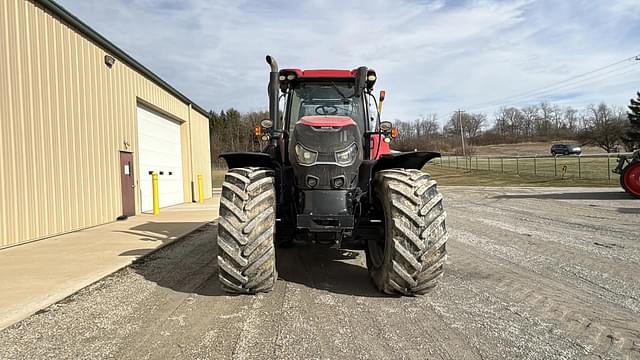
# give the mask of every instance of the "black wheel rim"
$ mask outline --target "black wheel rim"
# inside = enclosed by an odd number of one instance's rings
[[[387,228],[387,224],[386,220],[383,220],[378,229],[378,235],[375,239],[370,239],[367,243],[368,250],[370,259],[372,264],[372,268],[377,269],[383,266],[384,261],[386,241]],[[387,217],[384,215],[383,219]]]

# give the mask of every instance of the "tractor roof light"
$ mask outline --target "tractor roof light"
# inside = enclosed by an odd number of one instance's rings
[[[394,127],[393,127],[390,134],[391,138],[397,138],[397,137],[399,133],[398,134],[398,129]]]
[[[279,80],[283,82],[296,80],[297,76],[296,73],[292,71],[288,70],[281,70],[279,73]]]
[[[368,89],[372,89],[377,79],[377,75],[374,70],[369,69],[367,75],[366,80],[366,84]]]
[[[283,93],[286,93],[288,88],[290,88],[292,83],[295,82],[298,77],[298,76],[295,71],[287,69],[286,69],[279,71],[279,75],[280,89]]]

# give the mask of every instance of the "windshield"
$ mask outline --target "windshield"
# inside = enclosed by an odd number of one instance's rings
[[[331,115],[332,116],[347,116],[353,119],[358,125],[363,132],[364,130],[364,110],[362,98],[353,96],[354,90],[354,84],[336,83],[311,83],[301,84],[293,90],[291,97],[289,131],[292,131],[296,123],[301,117],[306,116]]]

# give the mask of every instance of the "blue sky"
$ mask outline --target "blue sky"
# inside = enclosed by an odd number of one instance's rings
[[[501,105],[520,106],[547,100],[580,108],[601,101],[624,107],[640,87],[640,61],[629,60],[594,74],[539,92],[528,92],[579,74],[640,54],[640,0],[491,1],[399,0],[340,1],[328,0],[293,1],[135,0],[57,0],[63,6],[204,108],[218,110],[231,107],[244,111],[267,109],[268,70],[263,58],[267,53],[275,56],[282,67],[317,68],[352,68],[363,65],[375,68],[379,76],[378,88],[388,91],[382,118],[409,120],[433,113],[444,119],[457,108],[492,113]]]

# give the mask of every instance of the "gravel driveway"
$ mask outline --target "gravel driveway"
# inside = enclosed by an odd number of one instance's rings
[[[46,358],[76,358],[301,359],[401,359],[590,359],[607,358],[640,359],[640,201],[630,199],[616,189],[502,188],[452,187],[442,188],[449,217],[449,262],[439,287],[427,296],[411,298],[380,295],[369,281],[362,252],[302,246],[278,250],[279,280],[273,292],[254,296],[227,296],[221,292],[217,280],[215,248],[216,225],[211,225],[11,327],[0,332],[0,359]]]

